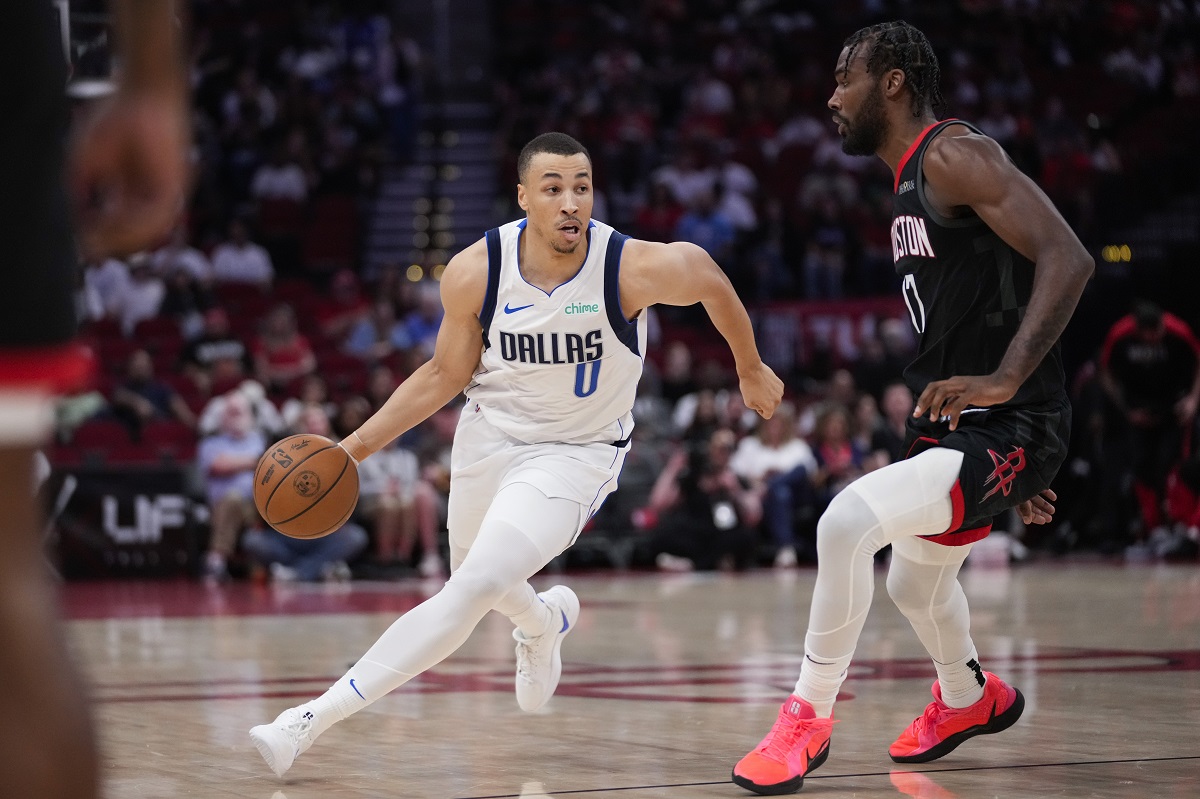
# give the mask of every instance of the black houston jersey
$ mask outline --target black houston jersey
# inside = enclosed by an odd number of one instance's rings
[[[926,201],[923,161],[928,144],[948,125],[961,124],[979,134],[977,127],[949,118],[925,129],[900,161],[895,181],[891,235],[896,272],[903,278],[903,292],[918,338],[917,354],[903,374],[908,387],[918,396],[931,381],[958,375],[990,375],[999,365],[1019,325],[1031,295],[1034,264],[1003,241],[975,214],[954,218],[943,217]],[[1065,394],[1065,382],[1058,342],[1005,406],[1025,406],[1060,400]]]

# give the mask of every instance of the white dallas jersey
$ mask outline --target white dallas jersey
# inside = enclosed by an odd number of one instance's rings
[[[562,442],[566,443],[625,442],[633,428],[632,409],[643,365],[646,337],[645,313],[630,323],[620,309],[618,282],[621,253],[627,237],[602,222],[592,221],[587,230],[587,255],[579,272],[572,279],[547,292],[526,282],[519,269],[519,241],[527,223],[520,219],[486,233],[489,264],[488,286],[480,316],[485,348],[466,395],[477,403],[487,420],[510,436],[526,443]]]

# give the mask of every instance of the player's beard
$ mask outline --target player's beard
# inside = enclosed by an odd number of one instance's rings
[[[877,83],[872,91],[868,94],[854,122],[845,121],[846,133],[842,141],[842,149],[845,154],[858,156],[870,156],[876,154],[882,147],[888,135],[888,122],[885,112],[881,87]]]

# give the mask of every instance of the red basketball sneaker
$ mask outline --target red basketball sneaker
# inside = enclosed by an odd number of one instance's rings
[[[959,709],[949,707],[942,702],[940,684],[936,680],[931,688],[935,701],[929,704],[924,713],[909,726],[888,749],[892,761],[903,763],[918,763],[931,761],[946,755],[966,740],[976,735],[996,733],[1007,729],[1021,716],[1024,706],[1023,695],[991,673],[984,672],[986,679],[983,697],[973,705]]]
[[[733,770],[732,779],[734,783],[753,792],[764,795],[790,794],[800,789],[806,775],[824,763],[828,756],[833,718],[816,718],[812,706],[806,701],[793,694],[782,705],[777,719],[771,730],[753,751],[742,758]]]

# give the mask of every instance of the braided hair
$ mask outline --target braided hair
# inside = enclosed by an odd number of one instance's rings
[[[899,69],[905,73],[907,82],[912,88],[911,108],[913,117],[919,117],[926,107],[935,108],[945,105],[940,90],[940,69],[938,60],[928,40],[920,30],[903,20],[872,25],[859,30],[849,37],[842,46],[848,48],[845,69],[853,62],[857,49],[865,43],[867,47],[867,73],[876,76],[890,69]]]

